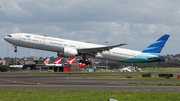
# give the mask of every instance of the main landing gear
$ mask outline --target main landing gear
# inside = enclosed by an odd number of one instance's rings
[[[87,57],[83,57],[83,59],[78,62],[88,65],[92,65],[92,64],[91,60],[86,58]]]

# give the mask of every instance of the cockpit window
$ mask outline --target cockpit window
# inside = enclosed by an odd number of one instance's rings
[[[7,35],[9,37],[13,37],[11,35]]]

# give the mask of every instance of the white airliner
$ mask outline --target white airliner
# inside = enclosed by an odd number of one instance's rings
[[[15,46],[15,52],[17,52],[17,46],[18,46],[37,49],[50,51],[57,52],[59,57],[69,57],[82,56],[83,58],[82,62],[85,63],[85,59],[88,58],[93,58],[110,60],[119,62],[132,63],[154,62],[157,61],[164,61],[163,57],[160,57],[159,55],[161,51],[164,46],[170,35],[165,34],[160,38],[144,50],[143,51],[139,51],[121,48],[116,48],[120,46],[126,45],[127,44],[122,44],[110,46],[101,45],[89,43],[82,42],[69,40],[66,39],[56,38],[45,36],[38,35],[34,34],[24,33],[16,33],[12,34],[9,34],[3,39]]]
[[[48,64],[49,60],[49,58],[46,59],[45,62],[44,62],[46,66],[51,67],[59,67],[64,65],[62,64],[60,64],[62,57],[60,57],[52,64]],[[73,57],[69,59],[67,63],[64,64],[73,64],[75,60],[75,57]]]

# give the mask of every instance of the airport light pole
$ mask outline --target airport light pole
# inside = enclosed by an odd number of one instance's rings
[[[16,53],[15,64],[16,66],[17,64],[17,51]]]
[[[9,65],[9,50],[7,50],[7,65]]]
[[[37,53],[38,58],[37,56],[38,60],[39,58],[39,50],[37,50],[38,55]]]
[[[43,59],[43,49],[42,51],[42,61]]]
[[[108,61],[107,59],[105,64],[106,66],[105,65],[106,68],[106,72],[108,72]],[[109,41],[105,41],[107,47],[108,42]]]
[[[9,51],[8,49],[7,51],[7,57],[9,57],[8,53]]]
[[[27,59],[29,63],[29,47],[28,49],[28,58]]]

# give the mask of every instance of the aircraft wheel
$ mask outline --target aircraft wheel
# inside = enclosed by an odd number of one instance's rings
[[[92,65],[92,62],[89,62],[89,65]]]
[[[79,63],[82,63],[84,61],[80,60],[79,59]]]

